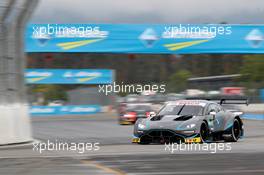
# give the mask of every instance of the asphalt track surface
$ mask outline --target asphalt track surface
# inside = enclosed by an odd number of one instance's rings
[[[232,150],[218,150],[212,149],[208,150],[190,150],[170,149],[164,145],[139,145],[131,144],[133,126],[126,125],[124,126],[117,125],[116,114],[97,114],[88,116],[70,116],[48,117],[34,117],[32,120],[34,138],[45,143],[49,142],[82,143],[99,143],[100,149],[96,151],[87,151],[84,153],[78,153],[78,151],[67,151],[63,150],[38,152],[40,151],[33,150],[33,144],[4,146],[0,147],[0,175],[12,175],[16,174],[29,175],[88,175],[106,174],[120,175],[129,174],[142,175],[155,174],[153,175],[189,174],[264,174],[264,121],[256,121],[244,120],[246,137],[236,143],[230,143]],[[208,145],[198,144],[204,148],[208,148]],[[213,146],[222,145],[226,143],[218,143]]]

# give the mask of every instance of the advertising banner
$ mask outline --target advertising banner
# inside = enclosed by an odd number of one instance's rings
[[[103,53],[132,53],[155,54],[187,54],[210,53],[264,53],[264,25],[243,25],[213,24],[198,25],[180,24],[31,24],[27,26],[25,37],[26,52],[80,52]]]
[[[75,105],[73,106],[31,106],[30,111],[30,115],[35,116],[56,115],[78,115],[93,114],[101,112],[101,106],[97,105]]]
[[[26,81],[29,84],[111,84],[113,81],[113,70],[101,69],[26,69],[25,75]]]
[[[264,89],[261,89],[260,92],[260,98],[263,103],[264,101]]]

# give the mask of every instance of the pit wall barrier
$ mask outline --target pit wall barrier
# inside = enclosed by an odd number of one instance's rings
[[[90,114],[116,112],[116,111],[112,105],[107,106],[95,105],[68,105],[66,106],[31,106],[29,111],[31,116],[46,116],[67,115],[86,115]],[[264,113],[263,109],[264,104],[254,104],[240,109],[245,112],[242,118],[247,119],[260,120],[264,120]]]
[[[259,114],[249,113],[245,113],[242,117],[243,119],[254,120],[264,120],[264,114]]]
[[[242,117],[243,119],[256,120],[264,120],[264,103],[259,103],[257,104],[249,104],[248,106],[246,105],[239,105],[239,109],[244,112],[243,116]]]
[[[239,108],[245,113],[261,114],[264,114],[264,103],[261,103],[257,104],[249,104],[248,106],[246,105],[239,105]]]
[[[31,106],[29,111],[31,116],[48,116],[53,115],[51,116],[64,115],[81,115],[94,114],[98,113],[103,112],[102,109],[103,109],[102,106],[98,105],[70,105],[66,106]]]

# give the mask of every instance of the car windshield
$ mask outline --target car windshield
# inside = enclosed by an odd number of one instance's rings
[[[161,110],[158,115],[202,115],[203,109],[203,107],[202,106],[194,105],[196,106],[192,105],[167,105],[162,109]]]

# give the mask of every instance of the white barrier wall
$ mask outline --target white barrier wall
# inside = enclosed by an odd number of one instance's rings
[[[29,119],[28,114],[28,107],[29,106],[25,105],[15,104],[17,105],[1,106],[0,107],[1,114],[0,117],[0,145],[28,142],[32,140],[31,133],[31,128]]]
[[[262,103],[258,104],[249,104],[248,106],[244,105],[240,105],[241,110],[245,112],[246,113],[255,113],[264,114],[264,104]]]

